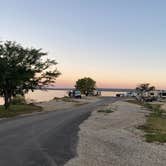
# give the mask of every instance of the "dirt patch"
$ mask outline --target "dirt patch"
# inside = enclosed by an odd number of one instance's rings
[[[44,111],[53,111],[55,110],[66,109],[79,106],[90,103],[96,102],[100,100],[100,98],[96,97],[83,97],[82,99],[78,99],[62,98],[57,98],[53,100],[46,102],[35,103],[35,105],[42,107]]]
[[[92,113],[92,116],[82,124],[80,125],[79,140],[78,144],[77,149],[78,156],[67,163],[66,166],[109,166],[126,166],[124,165],[133,166],[165,166],[166,160],[166,145],[150,144],[146,142],[145,143],[142,131],[138,130],[136,127],[145,123],[145,115],[148,114],[146,110],[142,109],[142,107],[138,105],[120,101],[106,107],[110,107],[115,111],[110,114],[100,113],[96,112],[98,111]]]

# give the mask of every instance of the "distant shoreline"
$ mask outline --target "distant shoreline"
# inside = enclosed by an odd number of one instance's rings
[[[102,91],[106,91],[119,92],[127,92],[135,90],[133,89],[126,89],[112,88],[97,88],[97,90]],[[66,90],[66,91],[74,89],[75,88],[56,88],[49,87],[45,88],[42,88],[42,90]],[[41,90],[39,88],[36,89]]]

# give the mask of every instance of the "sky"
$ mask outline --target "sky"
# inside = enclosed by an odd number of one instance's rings
[[[41,48],[48,53],[49,58],[54,59],[58,62],[57,68],[63,73],[57,80],[56,87],[73,87],[77,79],[84,77],[90,77],[96,80],[98,88],[133,88],[139,84],[148,82],[160,89],[166,89],[166,29],[166,0],[0,0],[0,40],[13,40],[27,47]]]

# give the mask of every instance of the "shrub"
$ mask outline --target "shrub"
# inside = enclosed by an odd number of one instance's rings
[[[99,114],[100,112],[105,113],[110,113],[114,112],[114,111],[110,109],[106,109],[104,110],[98,110]]]
[[[13,105],[20,104],[26,104],[25,97],[20,95],[18,95],[14,97],[11,102]]]

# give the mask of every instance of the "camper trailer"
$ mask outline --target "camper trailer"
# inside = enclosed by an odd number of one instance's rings
[[[160,91],[159,95],[161,99],[166,99],[166,91],[164,90],[162,91]]]
[[[159,94],[160,92],[156,90],[157,91],[149,91],[149,95],[148,93],[149,97],[150,97],[154,99],[155,100],[157,100],[159,98]]]
[[[146,91],[148,92],[143,92],[138,94],[136,98],[139,100],[145,101],[146,102],[150,102],[158,100],[159,96],[159,91]]]

